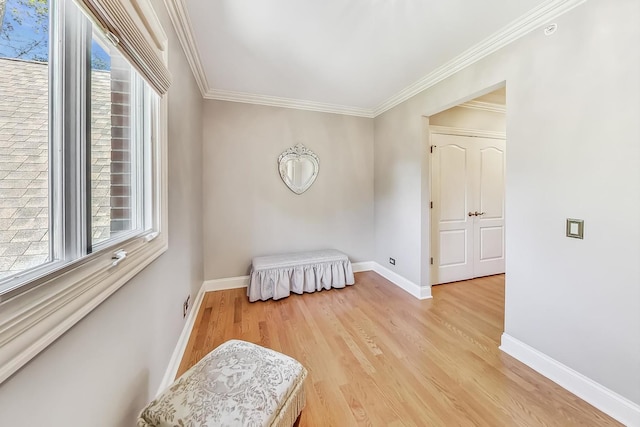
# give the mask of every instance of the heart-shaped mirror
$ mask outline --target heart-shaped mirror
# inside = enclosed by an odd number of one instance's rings
[[[280,175],[283,181],[291,191],[297,194],[302,194],[312,185],[318,175],[319,167],[319,160],[316,154],[301,144],[298,144],[293,147],[286,149],[279,157],[278,162]]]

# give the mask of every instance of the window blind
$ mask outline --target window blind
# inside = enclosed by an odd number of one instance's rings
[[[111,40],[132,63],[132,64],[159,94],[163,95],[167,92],[171,82],[171,75],[155,48],[149,43],[142,32],[136,25],[134,20],[120,0],[75,0],[92,15],[95,20],[103,29]]]

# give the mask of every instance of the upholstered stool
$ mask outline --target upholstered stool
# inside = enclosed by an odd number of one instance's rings
[[[231,340],[219,346],[181,376],[164,392],[147,406],[141,413],[138,420],[138,427],[172,427],[176,426],[193,427],[244,426],[292,426],[298,418],[305,404],[304,381],[308,372],[299,362],[281,353],[239,340]]]

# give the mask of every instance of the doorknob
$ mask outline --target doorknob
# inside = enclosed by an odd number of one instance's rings
[[[468,212],[468,216],[470,217],[473,216],[477,216],[477,210],[476,213],[470,212]]]
[[[479,212],[475,211],[474,216],[481,216],[485,214],[485,212]]]

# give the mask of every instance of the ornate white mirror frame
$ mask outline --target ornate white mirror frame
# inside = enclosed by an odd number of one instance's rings
[[[278,161],[280,175],[283,181],[291,191],[299,195],[308,190],[315,180],[319,171],[319,159],[316,154],[300,143],[287,149],[280,154]]]

